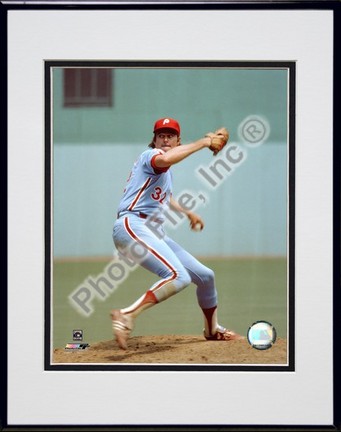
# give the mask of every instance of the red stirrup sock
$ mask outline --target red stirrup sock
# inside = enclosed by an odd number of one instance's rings
[[[150,307],[151,307],[157,303],[158,303],[158,301],[155,295],[152,291],[149,290],[143,295],[135,302],[130,306],[126,308],[120,309],[121,313],[130,315],[134,318],[135,318],[143,311]]]
[[[217,317],[217,306],[214,307],[206,309],[202,309],[204,316],[204,321],[205,327],[204,332],[206,336],[214,335],[218,326]]]

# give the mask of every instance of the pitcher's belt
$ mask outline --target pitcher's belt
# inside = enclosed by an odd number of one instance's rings
[[[151,215],[147,215],[147,214],[141,212],[137,213],[132,213],[134,212],[128,213],[130,212],[122,214],[122,216],[123,216],[131,214],[137,215],[139,217],[143,219],[151,218],[151,220],[152,220],[159,223],[163,223],[163,220],[159,218],[157,218]],[[119,218],[121,216],[120,213],[117,213],[117,218]]]

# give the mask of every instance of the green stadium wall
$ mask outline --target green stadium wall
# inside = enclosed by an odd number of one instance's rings
[[[222,125],[227,126],[231,134],[231,145],[236,144],[244,156],[242,164],[232,166],[224,152],[221,158],[234,169],[229,173],[220,167],[220,179],[216,188],[212,189],[205,178],[196,172],[200,166],[209,172],[209,165],[218,160],[205,150],[199,152],[172,168],[174,176],[174,197],[181,195],[186,191],[195,197],[201,194],[206,200],[197,199],[197,211],[205,219],[205,229],[199,233],[190,232],[187,221],[173,229],[169,225],[168,234],[194,254],[202,256],[285,256],[287,248],[287,185],[288,181],[287,110],[287,69],[160,69],[148,68],[130,69],[113,69],[113,106],[104,108],[64,108],[63,103],[63,68],[53,68],[53,252],[55,257],[107,256],[114,252],[111,234],[117,206],[133,163],[151,140],[153,123],[157,118],[168,116],[180,120],[182,141],[185,144]],[[258,146],[248,145],[239,136],[238,127],[249,115],[257,115],[267,120],[270,127],[270,133],[266,142]]]

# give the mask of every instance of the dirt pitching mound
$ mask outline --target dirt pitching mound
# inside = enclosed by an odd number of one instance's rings
[[[53,356],[53,363],[71,364],[76,363],[110,363],[114,364],[121,363],[162,364],[245,364],[287,365],[287,340],[278,338],[272,347],[266,350],[258,350],[250,346],[247,339],[227,342],[223,341],[206,341],[202,336],[182,335],[163,335],[161,336],[139,336],[129,339],[127,350],[121,350],[114,340],[104,341],[90,344],[89,348],[82,350],[74,350],[70,351],[63,348],[54,349]]]

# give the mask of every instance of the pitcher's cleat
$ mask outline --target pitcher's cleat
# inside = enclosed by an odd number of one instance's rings
[[[133,329],[133,320],[131,316],[121,313],[119,309],[115,309],[111,311],[112,326],[113,334],[120,348],[126,350],[127,348],[127,342],[130,335]]]
[[[219,325],[218,325],[216,333],[212,335],[208,336],[207,336],[204,331],[204,336],[206,340],[213,341],[226,341],[241,340],[246,338],[238,334],[231,330],[229,330]]]

